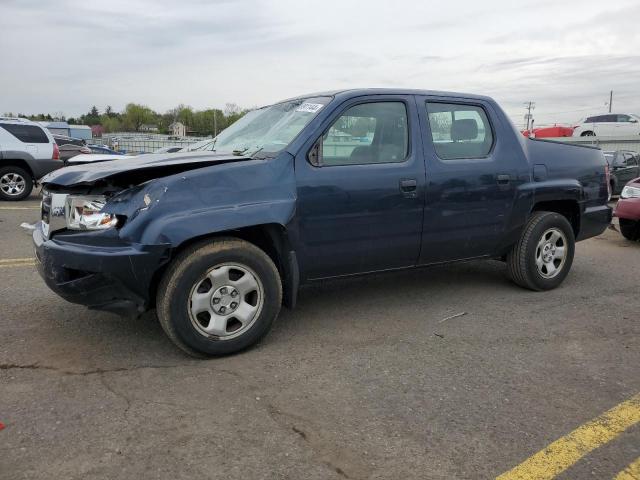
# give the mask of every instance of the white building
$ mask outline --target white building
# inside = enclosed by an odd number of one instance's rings
[[[170,123],[169,128],[172,129],[172,134],[173,136],[184,137],[186,136],[186,127],[183,123],[179,122],[175,122],[171,124]]]

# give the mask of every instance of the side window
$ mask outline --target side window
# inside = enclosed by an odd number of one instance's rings
[[[606,123],[617,123],[618,119],[618,116],[616,115],[603,115],[599,121]]]
[[[321,165],[331,166],[382,163],[393,163],[402,162],[406,159],[408,152],[408,126],[406,106],[401,102],[376,102],[356,105],[345,111],[333,124],[322,139],[322,154]]]
[[[624,163],[626,167],[635,166],[638,164],[637,159],[639,158],[635,155],[630,153],[625,153],[625,161]]]
[[[471,105],[442,103],[436,102],[427,102],[426,105],[433,144],[439,158],[446,160],[467,159],[487,156],[492,148],[494,140],[492,130],[486,114],[482,107]]]
[[[16,124],[2,123],[0,126],[22,142],[27,143],[50,143],[42,128],[32,125]]]
[[[630,120],[630,119],[629,115],[617,115],[617,122],[629,122]]]

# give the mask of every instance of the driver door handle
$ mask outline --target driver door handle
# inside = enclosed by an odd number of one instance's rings
[[[502,185],[509,184],[511,179],[511,176],[507,174],[501,174],[497,175],[497,183]]]
[[[400,182],[400,190],[405,197],[414,198],[417,196],[417,179],[401,179]]]

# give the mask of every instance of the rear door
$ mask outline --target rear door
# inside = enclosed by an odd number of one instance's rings
[[[498,135],[501,129],[490,104],[479,100],[464,100],[459,98],[435,97],[418,97],[424,145],[427,179],[427,187],[422,246],[420,263],[425,264],[490,255],[495,252],[504,237],[506,223],[511,213],[519,176],[526,173],[526,161],[519,157],[522,151],[507,143],[514,136]]]
[[[346,101],[329,116],[296,158],[296,174],[298,187],[297,210],[301,267],[307,279],[312,279],[415,266],[419,257],[424,199],[425,170],[415,100],[410,95],[374,95],[354,98]]]
[[[612,114],[597,116],[598,122],[596,128],[596,134],[600,136],[614,136],[619,134],[619,130],[618,115]]]

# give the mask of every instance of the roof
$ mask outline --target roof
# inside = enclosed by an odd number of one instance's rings
[[[4,123],[29,124],[37,124],[37,123],[25,118],[9,117],[0,116],[0,120]]]
[[[369,95],[417,95],[447,97],[456,97],[468,99],[487,100],[491,100],[490,97],[481,95],[455,92],[430,90],[399,88],[356,88],[352,89],[332,90],[301,95],[289,98],[275,103],[281,103],[301,99],[314,97],[329,96],[335,97],[336,96],[353,97]]]

